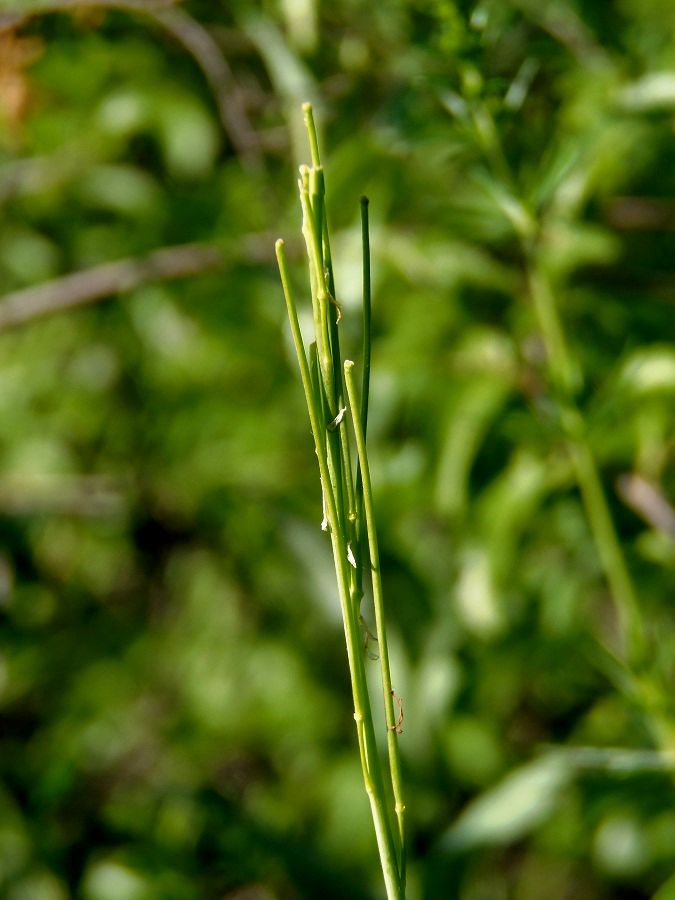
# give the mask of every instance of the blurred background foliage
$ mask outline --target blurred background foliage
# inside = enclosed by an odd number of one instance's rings
[[[372,198],[375,330],[370,439],[393,648],[394,683],[406,709],[402,747],[411,831],[410,897],[472,900],[675,899],[675,716],[672,709],[674,549],[675,9],[671,1],[389,0],[385,3],[303,0],[99,0],[1,0],[0,5],[0,534],[0,894],[10,900],[275,900],[381,897],[373,836],[360,776],[329,546],[321,532],[318,481],[272,253],[274,237],[285,236],[303,285],[294,166],[307,158],[298,106],[312,99],[322,126],[344,340],[357,346],[360,279],[358,197]],[[611,598],[578,490],[528,284],[534,273],[554,297],[567,335],[576,396],[636,587],[657,679],[638,689],[616,669],[617,626]]]

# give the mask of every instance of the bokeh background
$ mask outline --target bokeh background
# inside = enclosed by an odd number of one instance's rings
[[[306,293],[295,188],[296,164],[307,159],[299,106],[311,99],[321,128],[345,340],[357,354],[360,275],[359,196],[371,197],[375,322],[370,441],[397,694],[404,702],[403,760],[410,827],[410,897],[471,900],[672,900],[675,896],[674,716],[672,706],[675,455],[675,7],[670,0],[432,0],[334,0],[54,1],[2,0],[0,15],[0,895],[8,900],[279,900],[382,897],[375,847],[357,756],[341,627],[311,443],[273,258],[274,238],[286,238],[299,291]],[[560,312],[578,379],[577,397],[632,576],[658,677],[638,691],[611,654],[618,643],[615,612],[576,481],[528,285],[533,264],[521,237],[537,233],[536,264]]]

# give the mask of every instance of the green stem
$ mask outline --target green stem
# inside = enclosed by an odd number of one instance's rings
[[[337,415],[337,408],[335,381],[331,353],[328,314],[329,295],[325,279],[321,247],[317,224],[310,201],[310,190],[303,177],[300,183],[300,197],[303,215],[302,229],[308,254],[315,326],[320,367],[330,411],[333,417]]]
[[[359,629],[350,595],[350,578],[346,544],[327,461],[326,420],[312,384],[312,377],[305,351],[298,319],[296,301],[291,287],[283,240],[278,240],[275,245],[278,265],[310,420],[310,425],[316,449],[323,495],[331,538],[345,637],[362,769],[366,791],[369,799],[388,900],[401,900],[404,896],[399,869],[398,856],[385,805],[385,790],[376,742],[361,646]]]
[[[309,138],[311,158],[313,167],[317,167],[321,166],[317,133],[313,113],[312,105],[307,102],[302,104],[302,109],[307,133]]]
[[[624,641],[627,659],[632,666],[639,670],[645,661],[646,641],[642,619],[637,598],[601,481],[594,455],[584,434],[577,434],[571,441],[571,455],[587,515],[596,546],[616,607],[620,632]],[[568,414],[580,419],[579,412],[570,410]]]
[[[561,398],[561,421],[566,434],[577,481],[595,545],[614,603],[625,654],[629,665],[638,670],[645,661],[646,639],[643,620],[632,581],[602,483],[594,454],[588,442],[584,419],[574,400],[574,395],[581,380],[580,372],[572,363],[550,280],[536,262],[536,247],[525,247],[525,255],[528,267],[528,282],[531,296],[545,345],[553,384]]]
[[[361,420],[352,370],[355,363],[347,359],[344,364],[345,381],[363,483],[363,499],[369,552],[377,639],[378,643],[387,735],[388,753],[396,816],[398,823],[400,865],[403,885],[405,881],[405,829],[400,756],[398,744],[398,735],[401,723],[395,702],[395,694],[392,686],[385,623],[384,602],[372,491],[363,426]]]
[[[333,370],[333,382],[335,390],[337,415],[341,415],[344,408],[344,397],[340,342],[338,327],[342,314],[336,298],[325,198],[325,184],[322,167],[311,169],[310,183],[315,184],[311,194],[317,239],[320,246],[322,271],[319,276],[324,279],[329,298],[325,311],[328,322],[328,334]],[[352,479],[352,467],[349,437],[346,428],[338,428],[338,438],[331,441],[331,446],[340,457],[342,512],[344,527],[352,553],[359,555],[357,523],[357,507],[354,485]],[[360,569],[358,565],[350,574],[350,596],[353,609],[358,622],[362,592],[359,579]],[[319,163],[318,145],[312,113],[309,106],[306,122],[315,167]],[[339,451],[336,445],[339,440]]]
[[[360,414],[362,429],[365,441],[367,430],[370,385],[372,314],[370,251],[368,205],[368,198],[363,196],[360,202],[362,243],[362,292],[363,300],[362,309],[363,313],[362,336],[363,346],[362,350],[363,366]],[[360,463],[357,456],[355,496],[356,494],[356,543],[360,551],[357,572],[357,592],[360,597],[363,593],[362,586],[363,571],[368,559],[367,542],[365,532],[362,527],[363,517],[363,498],[362,477]]]
[[[552,382],[564,397],[573,397],[580,385],[580,373],[572,363],[550,283],[543,273],[529,260],[530,252],[526,249],[526,258],[528,258],[528,287],[546,349]]]
[[[322,167],[310,169],[309,181],[311,213],[313,218],[313,227],[309,228],[315,252],[309,263],[316,268],[315,279],[328,302],[319,303],[318,314],[321,318],[320,327],[324,333],[327,344],[327,353],[332,364],[332,373],[326,388],[333,411],[330,417],[331,423],[344,409],[344,397],[338,324],[341,313],[334,295],[335,290],[325,205],[325,185]],[[355,527],[356,510],[349,441],[346,429],[330,428],[329,442],[334,476],[340,479],[339,501],[339,513],[350,542],[355,545],[356,533]],[[316,142],[316,135],[311,117],[310,141]]]
[[[546,349],[551,382],[561,401],[563,425],[566,432],[577,481],[593,538],[615,607],[628,664],[638,669],[645,660],[646,640],[644,625],[635,591],[601,480],[596,460],[586,437],[583,417],[575,402],[575,397],[582,383],[581,371],[570,354],[551,281],[539,258],[543,229],[528,228],[519,231],[525,264],[528,290]],[[493,127],[481,127],[487,120],[474,120],[479,142],[497,181],[511,187],[514,182],[496,131]]]
[[[371,279],[368,198],[364,196],[360,200],[362,241],[362,258],[363,328],[363,362],[361,405],[361,420],[364,439],[367,434],[367,427],[369,399],[371,357],[371,322],[372,318],[371,309]]]

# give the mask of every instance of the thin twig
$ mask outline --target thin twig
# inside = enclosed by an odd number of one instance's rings
[[[85,163],[85,158],[78,144],[71,143],[56,151],[50,156],[35,156],[14,159],[0,165],[0,204],[17,195],[33,193],[67,182],[79,176]]]
[[[631,508],[652,528],[675,538],[675,509],[669,502],[659,487],[637,473],[629,473],[619,476],[617,483],[618,493],[626,504]]]
[[[218,268],[224,264],[224,256],[220,248],[207,244],[195,243],[162,248],[142,258],[129,258],[97,266],[58,278],[36,286],[19,290],[0,297],[0,332],[42,317],[75,307],[79,307],[116,294],[127,293],[148,282],[181,278]]]
[[[7,476],[0,478],[0,509],[5,515],[20,516],[41,515],[45,513],[83,518],[107,518],[123,515],[128,505],[126,499],[130,486],[124,480],[104,476],[34,474],[21,476]]]
[[[170,8],[147,11],[149,15],[175,37],[192,56],[202,70],[216,101],[221,122],[243,164],[253,168],[260,168],[262,161],[260,143],[247,117],[233,73],[220,47],[206,28],[182,10]]]

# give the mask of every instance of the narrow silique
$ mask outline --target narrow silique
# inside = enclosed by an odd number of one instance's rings
[[[330,534],[345,637],[359,752],[366,793],[369,799],[388,900],[405,897],[405,831],[398,738],[401,732],[402,706],[392,686],[387,643],[381,573],[366,445],[369,391],[371,329],[370,262],[367,198],[361,200],[363,259],[363,325],[362,378],[359,392],[354,378],[354,363],[341,357],[339,327],[343,315],[334,282],[325,200],[325,185],[312,109],[308,103],[303,108],[311,155],[311,166],[301,165],[298,183],[302,213],[302,231],[306,247],[315,339],[306,347],[301,333],[295,295],[292,289],[283,240],[276,241],[276,254],[318,462],[323,502],[323,529]],[[366,572],[371,583],[384,709],[388,765],[380,759],[367,681],[364,633],[360,608]]]

